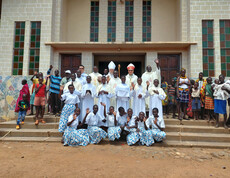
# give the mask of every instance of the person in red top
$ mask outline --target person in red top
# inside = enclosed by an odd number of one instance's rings
[[[46,122],[43,119],[45,109],[46,95],[46,86],[47,85],[43,84],[43,78],[41,77],[39,77],[39,84],[36,84],[35,87],[35,97],[34,104],[36,108],[36,120],[35,125],[38,125],[39,123],[38,116],[40,112],[41,118],[41,122],[44,123]]]

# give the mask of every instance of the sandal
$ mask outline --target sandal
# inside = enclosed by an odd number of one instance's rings
[[[37,119],[36,118],[35,125],[38,125],[39,124],[39,120]]]
[[[39,121],[44,124],[47,123],[42,119]]]

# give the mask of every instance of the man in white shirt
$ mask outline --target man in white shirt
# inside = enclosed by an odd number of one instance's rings
[[[108,66],[109,72],[107,76],[105,77],[109,77],[109,80],[113,78],[114,76],[113,75],[115,74],[113,74],[116,67],[116,66],[113,61],[111,61]]]

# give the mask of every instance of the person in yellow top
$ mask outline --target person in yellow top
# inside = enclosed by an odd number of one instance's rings
[[[43,78],[43,73],[39,72],[39,73],[36,71],[34,71],[34,75],[32,76],[31,80],[33,83],[32,89],[31,93],[32,93],[30,100],[30,105],[31,111],[30,115],[33,115],[33,110],[35,95],[35,87],[37,83],[38,85],[39,81],[39,77],[42,77]],[[43,85],[44,84],[46,84],[46,79],[43,79]]]
[[[199,77],[196,81],[199,85],[198,89],[200,90],[200,94],[201,108],[200,115],[202,120],[204,119],[205,103],[205,87],[207,83],[206,79],[203,78],[203,72],[200,72],[199,75]]]

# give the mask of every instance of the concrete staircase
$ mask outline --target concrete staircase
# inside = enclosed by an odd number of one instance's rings
[[[162,143],[158,143],[154,145],[161,146],[169,146],[192,147],[197,147],[220,148],[230,148],[230,129],[224,129],[223,127],[215,128],[213,123],[208,123],[202,120],[196,121],[191,120],[189,121],[182,121],[182,125],[178,119],[167,118],[165,119],[167,139]],[[5,142],[9,141],[38,142],[61,142],[61,135],[58,131],[58,127],[59,117],[45,115],[46,124],[39,123],[38,127],[34,125],[34,121],[35,121],[33,116],[26,116],[25,124],[21,126],[20,130],[15,130],[15,120],[0,123],[0,140]]]

